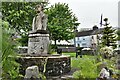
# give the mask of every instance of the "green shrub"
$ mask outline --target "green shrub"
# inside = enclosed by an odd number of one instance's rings
[[[80,58],[72,60],[72,67],[78,68],[81,70],[79,71],[78,71],[73,74],[74,78],[77,78],[82,79],[80,78],[87,79],[91,79],[96,78],[98,74],[97,73],[97,68],[94,57],[89,57],[85,56],[82,58]],[[78,73],[79,73],[79,74],[78,75]]]
[[[113,55],[113,49],[111,47],[105,46],[106,47],[102,47],[100,50],[100,54],[101,53],[103,58],[108,59],[112,57]]]
[[[15,54],[16,43],[17,45],[16,41],[12,38],[12,34],[13,30],[12,32],[8,27],[8,23],[7,22],[3,22],[2,35],[3,36],[2,39],[2,79],[5,80],[9,80],[7,79],[11,80],[15,80],[18,79],[19,75],[20,75],[19,72],[19,65],[20,67],[19,62],[18,64],[15,60],[15,56],[17,56],[16,52]]]

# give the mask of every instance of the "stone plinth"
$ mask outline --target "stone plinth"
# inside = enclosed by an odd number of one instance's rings
[[[48,53],[49,47],[49,34],[43,34],[42,32],[42,35],[39,31],[38,33],[30,33],[29,35],[28,48],[28,54],[36,54],[43,55],[44,53],[44,55]]]
[[[44,68],[44,63],[47,58],[47,62],[45,75],[48,76],[59,76],[64,74],[70,72],[71,68],[71,61],[70,56],[65,56],[61,55],[63,56],[56,56],[42,57],[23,57],[19,58],[18,62],[21,64],[21,68],[20,73],[24,75],[25,75],[25,71],[27,67],[31,66],[36,65],[39,67],[39,71],[42,72],[43,72]]]

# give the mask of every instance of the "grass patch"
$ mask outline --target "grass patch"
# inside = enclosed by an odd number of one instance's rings
[[[70,57],[75,57],[76,55],[76,53],[72,52],[74,53],[61,53],[64,55],[70,55]]]
[[[72,69],[74,69],[77,71],[73,73],[73,77],[78,80],[94,80],[98,77],[99,71],[100,73],[101,68],[99,68],[105,61],[107,63],[107,67],[110,69],[111,69],[116,73],[120,73],[117,69],[116,71],[115,65],[116,59],[115,57],[110,59],[111,60],[107,59],[105,60],[104,58],[104,61],[100,61],[101,59],[102,58],[98,56],[86,55],[82,55],[82,58],[79,57],[79,55],[77,59],[76,57],[76,53],[61,53],[64,55],[70,55],[71,57],[71,65]]]
[[[83,55],[82,58],[78,57],[79,58],[71,58],[71,67],[78,68],[80,68],[80,65],[78,64],[80,64],[87,60],[95,62],[95,56],[85,55]]]
[[[92,78],[96,78],[98,74],[97,73],[97,67],[95,61],[95,56],[85,55],[84,54],[82,58],[77,57],[79,58],[72,58],[71,61],[71,67],[73,68],[77,68],[81,70],[74,72],[73,77],[74,75],[74,78],[80,79],[84,78],[88,79]],[[78,75],[78,73],[79,73],[79,74]]]

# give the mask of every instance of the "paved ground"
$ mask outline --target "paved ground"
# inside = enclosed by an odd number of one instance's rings
[[[76,68],[75,70],[75,68],[71,68],[71,71],[70,72],[63,75],[59,76],[48,77],[47,80],[67,80],[65,79],[73,80],[73,76],[72,76],[74,72],[80,70]]]

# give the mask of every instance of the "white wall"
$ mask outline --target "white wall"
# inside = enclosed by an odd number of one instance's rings
[[[84,36],[82,37],[76,37],[76,46],[77,48],[79,44],[80,47],[90,47],[91,45],[91,36]]]
[[[76,47],[78,47],[78,43],[80,47],[96,47],[97,45],[97,35],[91,35],[89,36],[77,37],[76,38]]]

